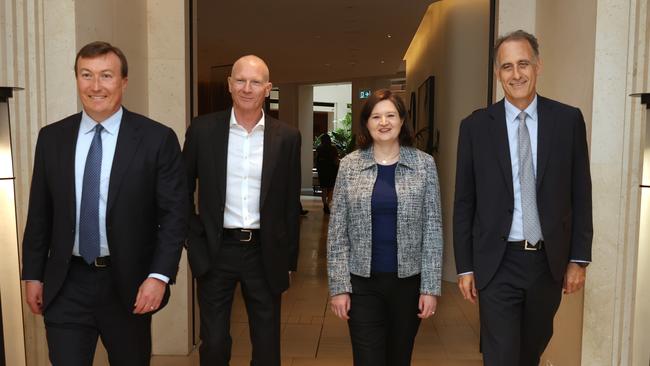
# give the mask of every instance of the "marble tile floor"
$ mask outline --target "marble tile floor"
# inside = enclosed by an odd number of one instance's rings
[[[320,198],[302,196],[303,207],[310,211],[301,221],[301,248],[298,271],[294,276],[291,288],[284,294],[282,306],[282,344],[283,366],[335,366],[352,365],[352,356],[347,324],[333,315],[329,309],[326,268],[326,249],[327,219],[323,212]],[[439,305],[434,317],[422,322],[417,338],[412,362],[413,366],[435,365],[440,366],[477,366],[482,364],[478,346],[478,308],[462,299],[454,283],[444,282],[443,287],[443,296],[439,298]],[[233,307],[231,335],[233,339],[231,366],[249,365],[250,346],[246,313],[241,295],[237,294]],[[187,356],[153,356],[151,366],[199,366],[198,349]],[[104,349],[99,346],[94,365],[100,366],[108,365]]]

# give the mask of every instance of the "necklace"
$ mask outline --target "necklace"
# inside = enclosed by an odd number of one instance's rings
[[[379,157],[375,156],[375,161],[381,163],[382,165],[386,165],[390,162],[391,162],[395,161],[396,157],[397,159],[399,155],[399,150],[397,153],[391,156],[384,159],[378,158]]]

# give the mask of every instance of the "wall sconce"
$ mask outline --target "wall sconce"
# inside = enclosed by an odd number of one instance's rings
[[[24,366],[26,362],[20,274],[19,253],[17,230],[14,177],[13,168],[9,106],[9,100],[13,95],[13,91],[22,89],[18,88],[0,86],[0,309],[1,329],[0,338],[0,365],[12,365]]]

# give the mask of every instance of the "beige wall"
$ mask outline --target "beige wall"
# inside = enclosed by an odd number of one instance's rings
[[[648,324],[637,324],[634,318],[636,304],[635,283],[639,229],[640,195],[639,184],[645,126],[644,113],[637,99],[629,98],[630,93],[649,89],[647,66],[650,61],[648,57],[648,44],[650,37],[647,26],[648,0],[598,0],[596,18],[594,72],[591,135],[591,161],[594,198],[594,262],[590,267],[585,294],[582,359],[583,364],[642,365],[632,361],[632,342],[634,327],[640,326],[644,332]],[[650,345],[646,344],[641,349],[650,350]]]
[[[124,107],[147,116],[148,110],[148,36],[147,1],[115,0],[85,0],[83,1],[75,1],[76,39],[77,49],[90,42],[98,40],[107,41],[120,48],[127,57],[129,65],[129,84],[124,99]]]
[[[650,332],[647,331],[647,327],[650,323],[650,284],[650,225],[645,224],[640,226],[639,238],[638,261],[638,270],[636,278],[636,306],[634,318],[634,324],[637,325],[633,330],[632,359],[632,365],[650,365]],[[645,140],[645,146],[643,152],[644,161],[643,166],[643,179],[640,181],[645,185],[650,185],[650,128],[646,127]],[[650,222],[650,192],[649,188],[643,188],[641,194],[641,202],[640,223],[646,223]],[[646,117],[646,123],[650,121],[650,108]]]
[[[435,76],[435,127],[440,133],[439,152],[435,155],[440,181],[442,202],[444,233],[444,260],[443,279],[456,282],[456,271],[453,257],[452,222],[455,176],[456,151],[460,121],[476,109],[485,107],[487,102],[488,81],[489,0],[444,0],[431,4],[405,56],[406,63],[407,95],[416,90],[428,76]]]
[[[307,194],[312,191],[312,178],[313,156],[312,148],[313,134],[313,85],[285,84],[279,86],[279,119],[299,129],[301,134],[302,143],[301,148],[301,184],[302,192]]]
[[[3,3],[3,9],[0,13],[0,84],[25,87],[11,102],[12,135],[15,156],[17,216],[18,234],[22,237],[26,214],[34,148],[39,128],[80,110],[73,73],[74,58],[78,48],[91,41],[99,39],[108,41],[123,49],[129,60],[129,83],[124,102],[127,108],[152,117],[172,127],[182,139],[187,113],[186,74],[187,47],[185,2],[171,2],[152,0],[134,2],[125,0],[100,1],[94,0],[75,1],[65,0],[17,0]],[[154,318],[154,353],[188,353],[190,346],[189,333],[189,274],[184,260],[181,264],[177,285],[173,289],[175,295],[169,306]],[[42,317],[33,315],[23,306],[28,365],[48,365]],[[172,325],[180,331],[171,333],[156,327],[159,321]]]
[[[538,81],[538,92],[543,95],[580,108],[587,124],[588,136],[590,132],[592,109],[594,70],[593,62],[585,62],[585,60],[593,60],[595,51],[596,5],[593,0],[576,0],[572,1],[554,0],[539,0],[536,9],[535,32],[540,44],[540,51],[542,62],[542,73]],[[555,334],[542,358],[542,365],[546,362],[559,365],[580,365],[582,338],[583,291],[563,298],[561,305],[555,319]]]

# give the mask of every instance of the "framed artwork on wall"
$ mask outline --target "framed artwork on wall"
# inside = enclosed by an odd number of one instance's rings
[[[410,95],[409,110],[408,115],[409,119],[408,123],[411,123],[411,126],[414,134],[417,130],[417,102],[416,93],[411,91]]]
[[[417,111],[415,117],[417,122],[415,127],[416,141],[417,147],[430,154],[437,152],[438,146],[438,134],[435,128],[435,76],[430,76],[418,87],[417,100]]]

